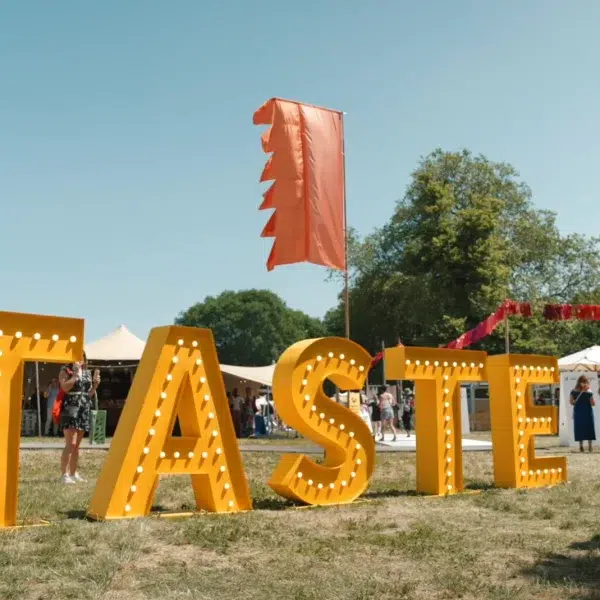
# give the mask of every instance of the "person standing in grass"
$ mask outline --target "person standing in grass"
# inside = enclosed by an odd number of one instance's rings
[[[412,404],[414,400],[411,392],[407,392],[404,397],[404,401],[402,407],[402,419],[403,425],[408,437],[410,437],[411,433],[411,425],[413,408]]]
[[[377,440],[377,436],[381,433],[381,415],[379,406],[379,402],[377,397],[373,397],[371,402],[369,404],[371,411],[371,415],[372,431],[374,439]]]
[[[570,395],[570,402],[573,407],[574,433],[575,441],[578,441],[580,445],[580,452],[584,452],[584,442],[587,441],[589,451],[592,452],[592,442],[596,439],[593,409],[595,403],[588,378],[582,374],[577,381],[577,385]]]
[[[93,398],[100,383],[100,375],[97,369],[93,376],[87,368],[87,361],[84,353],[83,361],[73,363],[62,368],[59,375],[59,382],[64,395],[60,419],[60,426],[65,436],[65,446],[61,459],[61,483],[72,484],[85,481],[78,473],[79,447],[85,433],[89,432],[92,403]]]
[[[397,441],[397,434],[394,425],[394,413],[393,409],[394,399],[392,395],[387,390],[387,388],[383,386],[379,388],[379,406],[381,417],[381,441],[385,440],[386,425],[391,428],[393,435],[393,441]]]

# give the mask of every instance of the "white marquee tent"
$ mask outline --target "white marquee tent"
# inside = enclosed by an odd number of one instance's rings
[[[600,346],[596,345],[588,348],[562,358],[558,362],[560,371],[592,371],[596,372],[600,371]]]
[[[126,326],[122,325],[106,336],[85,346],[87,358],[92,363],[97,361],[120,362],[140,362],[146,343],[129,331]],[[272,386],[274,365],[255,367],[220,365],[222,373],[226,374],[242,382],[251,382],[261,385]]]
[[[559,413],[560,417],[559,430],[560,442],[562,446],[575,445],[573,427],[573,408],[569,401],[570,394],[576,384],[577,379],[584,373],[590,381],[591,389],[597,405],[593,408],[596,431],[600,422],[598,416],[598,405],[599,399],[598,394],[600,366],[600,346],[593,346],[562,358],[558,361],[560,373],[560,402]]]
[[[133,334],[123,325],[122,325],[106,336],[94,342],[85,345],[85,350],[87,358],[90,362],[99,361],[129,361],[136,362],[141,359],[145,346],[145,342]]]

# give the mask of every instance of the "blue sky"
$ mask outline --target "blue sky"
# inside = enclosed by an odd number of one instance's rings
[[[269,288],[282,295],[289,305],[320,317],[336,300],[337,286],[324,282],[325,270],[307,265],[284,267],[268,274],[265,265],[271,242],[258,237],[269,214],[257,211],[263,189],[257,182],[265,160],[251,115],[268,97],[280,96],[345,110],[349,222],[364,234],[388,219],[420,157],[437,147],[452,150],[465,147],[514,164],[533,189],[536,205],[557,211],[562,232],[597,233],[599,181],[600,44],[597,33],[600,5],[596,0],[413,1],[306,0],[302,2],[222,0],[105,0],[96,3],[61,0],[6,0],[0,6],[0,309],[87,318],[87,340],[95,339],[123,323],[142,337],[151,327],[171,323],[179,310],[225,289]]]

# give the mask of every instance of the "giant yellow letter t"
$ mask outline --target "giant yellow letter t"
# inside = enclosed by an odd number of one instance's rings
[[[19,452],[21,425],[24,366],[25,361],[37,361],[67,363],[82,359],[84,324],[83,320],[15,313],[0,312],[0,527],[15,526],[17,518],[17,507],[19,464]]]
[[[406,347],[385,349],[385,369],[386,379],[415,379],[415,399],[417,466],[417,491],[437,495],[453,494],[464,490],[463,472],[461,422],[461,398],[460,383],[465,382],[479,382],[485,380],[485,367],[486,353],[481,351]]]

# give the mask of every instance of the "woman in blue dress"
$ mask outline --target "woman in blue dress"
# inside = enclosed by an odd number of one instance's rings
[[[592,452],[592,441],[596,439],[593,409],[595,403],[588,378],[583,375],[578,380],[575,388],[571,393],[570,398],[570,402],[573,407],[574,433],[575,441],[578,441],[580,445],[580,451],[584,453],[584,441],[588,442],[589,451]]]

